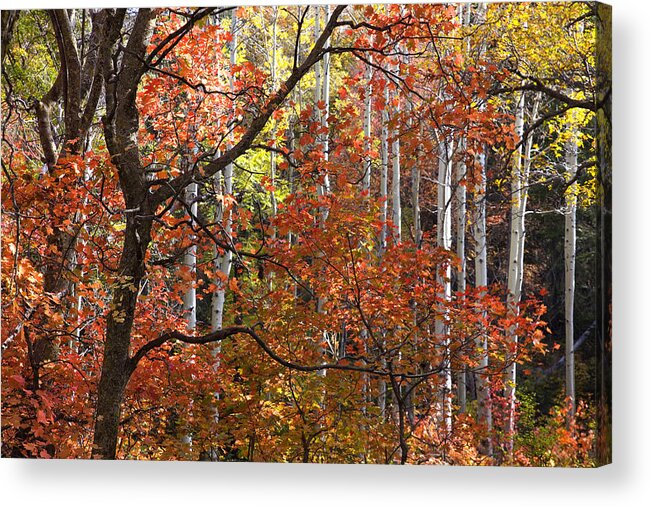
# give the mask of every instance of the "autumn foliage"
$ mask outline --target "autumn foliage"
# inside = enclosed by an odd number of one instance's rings
[[[545,425],[510,434],[507,369],[515,362],[524,383],[557,355],[548,291],[535,265],[525,272],[525,294],[515,306],[506,298],[503,229],[508,220],[508,165],[521,140],[514,125],[513,98],[525,72],[541,69],[528,83],[557,89],[552,70],[533,60],[516,66],[509,47],[484,44],[504,33],[527,57],[537,52],[520,28],[542,29],[553,16],[582,16],[580,5],[516,6],[519,16],[507,23],[509,6],[494,6],[482,17],[474,9],[465,21],[457,5],[354,6],[343,10],[319,8],[159,9],[146,13],[110,9],[71,19],[69,14],[29,10],[20,17],[3,74],[2,217],[2,453],[5,457],[224,460],[481,465],[592,466],[592,409],[587,394],[571,417],[560,392],[550,413],[535,413]],[[467,221],[453,227],[455,238],[468,232],[468,252],[463,256],[441,240],[437,217],[459,206],[454,197],[440,207],[441,186],[436,176],[445,145],[450,166],[466,168],[450,195],[462,187],[468,194]],[[473,218],[478,205],[488,206],[489,284],[475,285]],[[117,438],[112,455],[99,440],[105,396],[117,396]],[[56,79],[62,61],[72,68],[71,45],[79,49],[80,91]],[[387,192],[382,170],[390,172],[399,158],[398,190]],[[547,130],[536,139],[551,158],[558,140]],[[109,376],[112,363],[122,368],[106,392],[99,379]],[[120,342],[124,359],[109,362],[108,345]],[[471,382],[462,404],[458,395],[460,372]],[[55,59],[37,41],[42,34],[55,42]],[[541,58],[553,63],[564,50],[552,45]],[[36,65],[51,68],[47,82],[35,81]],[[389,210],[397,200],[403,211],[398,224]],[[483,178],[488,180],[488,195],[475,200]],[[223,299],[218,327],[213,318],[219,294]],[[74,124],[88,112],[91,117],[87,130]],[[88,78],[102,83],[96,102]],[[418,177],[418,226],[412,193]],[[480,406],[478,388],[488,393],[489,406]],[[186,187],[197,183],[196,195],[188,200]],[[55,159],[46,159],[50,140],[56,149]],[[82,103],[73,111],[70,100],[75,93]],[[37,59],[27,62],[18,43]],[[64,15],[69,30],[53,21]],[[316,41],[331,26],[328,41]]]

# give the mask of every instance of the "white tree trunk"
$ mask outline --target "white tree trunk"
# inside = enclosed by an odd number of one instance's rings
[[[221,277],[217,277],[214,281],[217,288],[213,294],[211,304],[211,331],[220,330],[223,326],[224,288]],[[215,245],[212,246],[213,263],[215,270],[221,272],[222,256]],[[214,180],[214,186],[217,192],[222,195],[224,192],[221,173],[216,173]],[[217,204],[217,209],[215,221],[219,223],[223,223],[223,204]],[[213,355],[216,356],[220,350],[220,345],[218,341],[213,348]]]
[[[451,227],[452,223],[451,202],[452,155],[453,145],[451,141],[447,142],[441,135],[439,142],[438,180],[437,189],[438,198],[437,207],[437,246],[449,251],[451,247]],[[435,323],[435,333],[442,341],[445,356],[441,382],[441,418],[449,435],[452,429],[452,381],[451,360],[449,346],[449,337],[447,336],[446,315],[445,309],[441,308],[438,313]],[[441,289],[441,297],[447,301],[451,300],[451,268],[448,262],[442,275],[437,275],[437,282]]]
[[[215,267],[222,275],[215,281],[216,289],[211,302],[211,331],[216,331],[222,329],[226,296],[227,281],[230,274],[232,262],[232,252],[226,250],[219,256],[215,245],[213,251]],[[221,185],[219,172],[215,177],[217,182],[216,187],[221,190],[222,196],[231,196],[233,192],[233,164],[228,164],[223,171],[223,186]],[[225,208],[225,203],[223,199],[219,209],[217,219],[222,225],[222,230],[229,242],[232,235],[232,215],[231,210]],[[232,67],[237,63],[237,20],[236,9],[232,9],[231,28],[232,37],[230,51],[230,61]],[[214,359],[213,370],[218,372],[220,365],[221,344],[217,342],[213,346],[211,353]],[[219,421],[219,413],[218,406],[214,405],[213,416],[216,425]],[[230,88],[232,93],[234,88],[233,77],[230,76]],[[225,149],[230,149],[233,143],[232,136]],[[213,450],[211,454],[211,459],[217,459],[217,453]],[[215,397],[218,401],[221,395],[216,391]]]
[[[70,337],[69,342],[69,346],[71,349],[75,346],[74,342],[76,341],[77,350],[79,351],[80,340],[85,326],[81,314],[83,307],[83,298],[78,292],[76,282],[71,286],[76,298],[76,326],[74,332]],[[91,178],[92,172],[87,163],[84,168],[84,173],[83,177],[85,182]],[[84,216],[80,211],[76,211],[74,223],[84,223]],[[93,146],[95,136],[91,131],[85,145],[89,148]],[[83,280],[84,270],[83,265],[79,265],[79,279]],[[82,247],[87,242],[80,236],[77,243]],[[82,208],[85,209],[88,200],[88,196],[83,197],[83,204]],[[76,253],[74,256],[73,266],[77,264]]]
[[[389,119],[388,112],[388,102],[389,98],[388,89],[385,88],[385,107],[382,112],[381,148],[381,171],[380,186],[381,214],[382,228],[381,226],[379,252],[384,252],[387,245],[387,231],[388,209],[388,168],[389,162],[388,123]]]
[[[328,52],[323,58],[323,60],[315,65],[315,87],[314,91],[315,101],[315,108],[318,120],[322,127],[327,127],[327,118],[329,113],[330,93],[330,56]],[[317,194],[321,197],[326,196],[330,191],[329,174],[324,170],[322,183],[317,186]],[[329,134],[319,134],[317,137],[317,143],[321,145],[323,149],[325,162],[328,162]],[[315,41],[321,34],[321,6],[315,6]],[[323,227],[328,215],[328,210],[325,205],[321,210],[321,217],[320,222]],[[326,6],[326,20],[329,18],[330,6]],[[325,105],[323,111],[317,106],[321,100]],[[329,46],[329,41],[323,46],[326,50]]]
[[[393,237],[395,245],[402,241],[401,214],[401,197],[400,193],[401,183],[400,145],[399,138],[399,131],[397,127],[392,133],[393,137],[392,148],[392,220],[394,228]]]
[[[576,234],[576,182],[569,186],[566,192],[564,255],[565,261],[565,359],[566,395],[569,399],[570,405],[570,417],[573,418],[576,410],[575,386],[574,349],[574,314],[575,280]],[[566,144],[566,167],[571,180],[576,175],[578,152],[576,136],[574,132]]]
[[[372,159],[370,154],[371,146],[372,124],[372,71],[373,69],[371,65],[367,65],[366,72],[367,86],[364,107],[364,129],[366,157],[365,164],[365,169],[362,181],[362,194],[369,204],[370,203],[371,193]],[[367,414],[367,405],[369,394],[369,375],[363,372],[362,379],[362,396],[363,400],[362,413]],[[368,330],[364,327],[361,328],[360,335],[364,349],[365,355],[368,351]]]
[[[456,213],[456,254],[460,264],[456,274],[457,282],[457,289],[460,294],[464,294],[466,290],[466,261],[465,246],[466,238],[465,234],[466,224],[466,203],[467,195],[465,183],[466,171],[466,165],[463,158],[465,155],[465,141],[461,139],[460,143],[461,159],[456,165],[455,187]],[[460,369],[457,374],[457,386],[459,410],[461,413],[465,413],[467,409],[466,402],[466,364],[460,366]]]
[[[515,154],[515,159],[511,181],[511,217],[507,303],[512,316],[518,316],[523,280],[525,239],[526,234],[525,219],[527,207],[529,175],[533,137],[529,136],[526,140],[523,140]],[[507,369],[506,386],[505,393],[507,400],[507,450],[510,454],[513,449],[513,438],[515,431],[516,382],[517,374],[516,357],[512,357],[511,363]],[[518,139],[522,139],[524,132],[524,120],[526,101],[525,92],[519,95],[516,111],[515,129]],[[517,347],[518,341],[517,328],[511,329],[511,340],[517,356]],[[540,98],[536,97],[532,106],[531,121],[535,120]]]
[[[365,170],[362,183],[362,191],[370,198],[371,176],[371,170],[372,166],[371,161],[371,157],[369,153],[371,149],[371,139],[372,87],[371,81],[372,77],[372,69],[371,65],[367,65],[366,73],[367,85],[364,110],[364,123],[365,149],[367,153],[365,164]]]
[[[479,153],[476,158],[479,173],[477,182],[473,190],[473,207],[472,230],[475,258],[474,262],[475,284],[476,288],[488,286],[487,257],[486,208],[486,188],[487,184],[486,167],[487,157],[486,153]],[[479,335],[475,342],[480,354],[478,373],[476,377],[478,408],[478,421],[485,426],[487,436],[484,442],[483,452],[489,456],[493,456],[493,444],[492,433],[493,429],[492,412],[492,404],[490,384],[486,372],[489,366],[488,343],[488,335]],[[481,25],[485,21],[487,7],[486,3],[479,3],[476,13],[477,19],[477,24]],[[480,59],[485,51],[485,44],[481,43],[479,50]],[[485,145],[483,149],[489,149]]]
[[[271,76],[272,89],[276,89],[277,59],[277,33],[278,7],[274,5],[273,10],[272,46]],[[270,177],[272,188],[275,184],[276,172],[276,153],[272,151],[270,154]],[[270,196],[270,200],[272,217],[276,217],[277,213],[277,203],[275,191],[271,189]],[[276,240],[276,229],[274,225],[271,231],[271,238]],[[272,134],[275,147],[276,135],[276,129],[274,125]]]
[[[196,277],[196,252],[197,246],[193,243],[186,251],[183,257],[183,265],[188,268],[192,276],[191,284],[187,289],[182,298],[183,306],[183,313],[186,324],[187,333],[193,334],[196,328],[196,289],[195,285]],[[184,195],[184,201],[191,206],[191,217],[197,216],[197,199],[198,187],[196,183],[191,183],[185,188]],[[191,451],[192,449],[192,434],[186,431],[181,438],[182,443]],[[190,221],[193,223],[192,217]]]
[[[290,155],[295,149],[295,134],[294,132],[296,120],[295,116],[291,116],[289,120],[287,131],[287,144]],[[289,184],[289,190],[292,195],[296,193],[296,180],[294,167],[290,163],[289,168],[288,182]],[[287,234],[287,242],[290,247],[294,243],[295,238],[290,229]],[[298,287],[294,284],[295,289]]]
[[[213,318],[211,324],[215,331],[223,328],[223,317],[226,294],[226,285],[224,281],[229,278],[232,262],[232,251],[225,251],[217,260],[217,267],[223,276],[216,282],[217,288],[213,302]],[[236,9],[232,10],[231,26],[232,38],[230,52],[230,60],[231,66],[235,66],[237,59],[237,22]],[[228,209],[222,204],[221,218],[223,233],[229,242],[232,234],[232,214],[230,209]],[[229,164],[224,168],[223,175],[223,196],[231,196],[233,192],[233,165]],[[231,75],[230,82],[231,92],[234,88],[233,79]],[[231,147],[233,142],[232,137],[227,144],[227,150]],[[220,351],[219,346],[213,349],[217,355]]]
[[[479,169],[479,178],[474,190],[473,234],[475,259],[474,263],[475,283],[475,288],[484,288],[488,285],[487,262],[486,206],[486,155],[482,153],[477,158]],[[489,381],[485,374],[489,366],[488,353],[488,342],[487,335],[479,335],[476,340],[477,349],[481,351],[476,380],[478,404],[478,421],[485,426],[487,437],[485,444],[485,452],[488,456],[492,456],[492,407]]]
[[[195,286],[196,270],[196,253],[197,249],[196,244],[192,244],[186,251],[183,257],[183,265],[189,269],[193,279],[191,284],[183,295],[183,313],[186,323],[186,327],[189,332],[193,332],[196,328],[196,290]],[[197,200],[198,187],[196,183],[191,183],[185,188],[184,195],[184,201],[190,205],[191,212],[193,217],[197,215],[197,209],[198,205]]]
[[[456,165],[456,173],[454,182],[455,188],[456,212],[455,222],[456,228],[456,254],[460,265],[456,273],[457,287],[458,292],[462,294],[466,292],[466,258],[465,254],[466,222],[466,205],[467,195],[465,184],[466,171],[465,156],[466,141],[461,137],[459,144],[461,158]],[[457,396],[460,413],[465,413],[467,409],[466,391],[467,371],[466,364],[461,364],[457,373]],[[471,4],[458,4],[458,11],[459,23],[462,28],[470,25]],[[466,38],[464,46],[464,55],[469,56],[471,48],[470,38]]]
[[[512,170],[511,185],[511,216],[507,291],[507,301],[510,313],[514,316],[518,314],[518,307],[520,300],[521,277],[523,266],[521,262],[522,256],[519,249],[523,246],[524,224],[524,196],[526,192],[524,177],[524,160],[523,145],[521,144],[514,155],[515,159]],[[511,357],[511,362],[507,368],[505,394],[507,402],[507,453],[511,453],[513,449],[513,438],[515,430],[516,380],[517,371],[515,357]],[[515,130],[518,140],[522,140],[524,129],[525,95],[523,91],[518,98],[515,117]],[[517,350],[518,337],[517,329],[513,328],[510,332],[514,350]]]
[[[381,160],[380,193],[381,219],[382,223],[378,248],[379,257],[385,252],[387,245],[388,196],[388,176],[389,158],[388,125],[389,118],[388,113],[388,103],[389,97],[388,88],[385,88],[385,106],[382,112],[381,147]],[[382,420],[386,419],[386,403],[387,385],[385,379],[380,379],[379,384],[378,404]],[[382,358],[381,363],[382,367],[386,367],[386,361]],[[381,332],[384,338],[384,331]]]
[[[326,53],[323,58],[322,62],[323,68],[323,83],[321,99],[324,102],[325,106],[322,117],[322,126],[327,128],[330,106],[330,53]],[[322,136],[325,161],[329,161],[329,134],[325,132]],[[328,176],[326,172],[324,184],[326,193],[330,191]],[[330,5],[325,6],[326,13],[325,17],[326,23],[330,16]],[[330,46],[330,42],[328,41],[324,44],[324,49],[327,50]]]
[[[420,247],[422,239],[421,210],[420,207],[420,192],[421,174],[420,159],[423,155],[422,145],[419,145],[418,154],[412,168],[412,204],[414,228],[414,241],[418,249]],[[420,133],[421,140],[423,138],[424,132],[421,126]]]
[[[322,76],[320,65],[316,63],[316,82],[314,91],[316,102],[315,107],[321,127],[327,128],[330,102],[330,57],[327,53],[321,62],[322,68]],[[326,197],[330,192],[329,176],[326,169],[323,175],[323,182],[317,186],[317,193],[319,197]],[[322,134],[317,135],[317,144],[322,145],[324,156],[324,161],[327,163],[329,159],[328,148],[329,150],[329,133]],[[321,34],[321,6],[315,6],[315,41]],[[319,224],[323,229],[327,220],[328,214],[328,207],[323,205],[319,217]],[[322,295],[318,295],[316,309],[317,313],[323,313],[327,298]],[[330,341],[329,330],[323,330],[323,341],[326,343]],[[326,12],[326,22],[330,15],[330,6],[325,6]],[[318,101],[323,101],[325,106],[322,112],[318,105]],[[326,369],[317,371],[319,375],[325,377],[326,375]],[[329,43],[326,41],[325,48],[329,48]]]

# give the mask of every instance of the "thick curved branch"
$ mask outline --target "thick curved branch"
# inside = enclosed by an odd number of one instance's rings
[[[106,43],[109,31],[105,26],[107,22],[108,14],[106,10],[102,10],[92,17],[93,26],[90,38],[90,47],[89,54],[83,68],[83,74],[81,86],[81,96],[87,100],[81,117],[80,132],[80,138],[85,138],[91,125],[100,99],[103,86],[103,71],[99,56],[100,49],[101,45]]]
[[[79,145],[79,135],[81,104],[81,66],[71,23],[66,10],[62,9],[50,11],[50,17],[55,29],[55,34],[59,51],[63,74],[63,85],[65,117],[66,140],[71,144],[70,148],[74,153]]]
[[[119,99],[124,108],[132,108],[134,103],[138,85],[144,71],[142,63],[153,29],[153,23],[156,17],[156,13],[154,9],[146,8],[140,8],[135,20],[132,31],[125,49],[121,67],[118,78],[117,89]],[[132,112],[130,116],[135,116]]]
[[[169,341],[176,340],[186,343],[197,344],[204,344],[218,342],[236,334],[247,333],[248,327],[240,326],[226,328],[201,336],[196,336],[186,335],[178,331],[169,331],[150,341],[141,347],[129,360],[129,373],[133,372],[141,359],[147,355],[150,351],[159,347]]]
[[[510,71],[525,81],[524,83],[518,86],[508,87],[501,87],[492,91],[491,95],[498,95],[504,93],[512,93],[518,91],[532,91],[541,92],[550,97],[566,104],[570,108],[580,108],[589,110],[596,112],[603,107],[610,96],[611,92],[610,87],[606,92],[603,98],[598,102],[595,100],[581,100],[575,99],[545,84],[539,79],[535,77],[522,74],[515,69]]]
[[[157,66],[169,53],[193,28],[195,24],[205,17],[214,12],[216,16],[233,9],[235,7],[228,7],[220,9],[211,8],[199,8],[193,14],[188,17],[188,21],[183,25],[163,39],[149,54],[145,60],[141,72],[145,72],[148,68]]]
[[[303,365],[285,359],[273,350],[257,333],[252,327],[244,326],[232,326],[200,336],[187,335],[178,331],[169,331],[142,346],[128,361],[128,376],[132,374],[141,359],[147,355],[150,351],[159,347],[169,341],[176,340],[190,344],[205,344],[219,342],[239,334],[249,335],[272,360],[289,369],[308,373],[326,370],[335,370],[365,373],[381,377],[395,377],[403,379],[422,379],[439,374],[445,368],[445,363],[436,367],[420,373],[398,373],[390,371],[352,365],[341,362],[335,363],[325,363],[317,365]],[[354,359],[351,357],[345,357],[341,359]]]
[[[57,153],[57,149],[51,125],[50,106],[45,102],[36,100],[34,103],[36,113],[39,139],[44,156],[44,160],[50,171],[55,166],[58,158]]]
[[[1,62],[4,63],[5,57],[12,40],[16,23],[20,15],[21,11],[17,10],[2,10],[1,17]]]
[[[58,152],[52,129],[51,118],[51,109],[61,96],[63,85],[63,69],[60,69],[56,79],[49,91],[45,94],[41,100],[34,100],[34,108],[36,113],[39,138],[44,155],[44,161],[51,170],[57,162],[58,156]]]
[[[338,363],[327,363],[316,365],[303,365],[284,359],[274,351],[269,346],[257,333],[253,328],[246,326],[232,326],[200,336],[187,335],[177,331],[169,331],[142,346],[129,360],[129,375],[133,372],[142,358],[149,352],[169,341],[176,340],[190,344],[204,344],[220,342],[235,335],[242,334],[250,336],[269,357],[281,365],[293,370],[305,372],[315,372],[329,369],[360,372],[383,376],[389,375],[386,371],[370,368]]]

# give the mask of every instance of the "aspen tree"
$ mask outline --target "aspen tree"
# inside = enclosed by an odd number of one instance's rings
[[[382,113],[381,142],[381,160],[380,195],[381,217],[381,224],[380,239],[378,247],[379,257],[383,254],[387,246],[388,195],[388,179],[389,157],[389,125],[388,127],[389,120],[388,109],[389,95],[388,88],[385,86],[385,104]],[[379,380],[379,390],[378,403],[382,419],[386,418],[387,385],[385,379]],[[382,358],[382,366],[386,367],[386,362]]]
[[[575,387],[574,338],[574,309],[575,287],[576,233],[576,215],[577,183],[572,183],[566,191],[565,199],[564,228],[564,248],[565,278],[564,282],[565,296],[565,393],[570,405],[570,412],[569,417],[573,419],[576,408]],[[565,145],[565,160],[568,179],[573,180],[577,171],[577,154],[578,150],[576,134],[574,130]]]
[[[211,302],[211,332],[222,330],[223,326],[227,282],[230,275],[232,260],[232,253],[229,249],[219,254],[215,244],[213,247],[214,267],[219,274],[215,284],[217,286]],[[217,219],[222,225],[222,229],[227,241],[230,241],[232,232],[232,217],[231,210],[227,207],[226,198],[232,196],[233,190],[233,163],[226,166],[223,172],[223,185],[220,172],[214,176],[215,185],[221,197],[221,201],[218,205]],[[237,61],[237,21],[236,8],[231,13],[231,28],[232,38],[230,48],[230,58],[231,70]],[[212,347],[211,353],[214,359],[213,370],[217,371],[220,366],[221,343],[217,342]],[[213,416],[215,424],[219,423],[220,413],[216,404],[213,409]],[[232,92],[234,88],[233,74],[229,79],[229,86]],[[216,454],[213,450],[210,456],[212,460],[216,459]],[[232,137],[226,148],[227,150],[231,148],[232,142]],[[217,391],[214,396],[217,401],[221,398]]]
[[[488,283],[487,261],[486,204],[487,173],[486,168],[487,156],[485,152],[488,148],[485,144],[475,158],[475,164],[478,172],[473,190],[473,201],[472,232],[474,248],[474,266],[475,288],[487,287]],[[484,424],[487,434],[484,451],[488,456],[492,456],[493,452],[492,438],[491,434],[493,429],[491,393],[489,383],[485,373],[489,366],[488,349],[488,337],[483,334],[478,336],[475,342],[477,348],[480,352],[480,360],[476,377],[478,408],[478,421]],[[480,2],[477,13],[477,24],[485,23],[487,5]],[[482,57],[485,51],[485,43],[481,42],[479,49],[479,57]],[[483,105],[479,108],[484,109]]]
[[[467,196],[465,182],[466,172],[465,155],[466,141],[462,137],[459,141],[460,160],[455,164],[456,170],[454,184],[456,207],[455,223],[456,227],[456,254],[460,264],[456,274],[457,291],[462,294],[466,292],[466,254],[465,250],[466,234],[466,206]],[[467,379],[466,364],[461,364],[457,373],[457,394],[460,413],[465,413],[467,409],[466,386]],[[471,4],[459,4],[459,17],[461,28],[470,26]],[[467,58],[470,52],[470,38],[464,41],[463,51]]]
[[[526,92],[521,92],[516,102],[515,127],[516,135],[520,141],[515,156],[511,179],[511,216],[507,292],[507,303],[512,316],[518,316],[522,289],[524,265],[524,253],[526,229],[525,218],[526,217],[530,169],[533,140],[532,136],[524,137],[524,128],[526,105]],[[515,431],[515,411],[516,401],[518,332],[517,327],[513,326],[510,331],[514,353],[509,359],[509,364],[507,368],[505,394],[507,402],[507,421],[506,430],[507,434],[506,449],[510,455],[513,450],[513,439]],[[531,119],[537,116],[539,97],[535,96],[531,108]]]
[[[277,80],[277,37],[278,15],[278,6],[273,6],[272,42],[271,75],[272,89],[275,89]],[[277,201],[274,186],[275,186],[276,172],[276,153],[271,150],[270,157],[270,180],[272,188],[270,192],[270,200],[272,217],[276,217],[277,213]],[[271,136],[275,147],[277,133],[275,125]],[[271,235],[272,239],[276,239],[276,228],[272,227]]]
[[[452,217],[451,208],[452,188],[451,184],[452,172],[452,160],[453,142],[445,139],[442,134],[439,134],[439,154],[437,184],[437,246],[445,250],[451,250],[452,243],[451,233]],[[449,435],[452,429],[452,381],[451,360],[449,346],[449,341],[445,310],[441,309],[436,319],[435,326],[435,333],[439,338],[444,349],[443,356],[443,366],[441,376],[442,387],[441,392],[442,420]],[[437,284],[442,287],[440,297],[448,302],[451,298],[451,268],[448,262],[437,276]]]
[[[217,289],[213,301],[211,325],[213,331],[222,329],[223,325],[223,319],[226,294],[226,282],[229,278],[232,264],[232,252],[226,249],[216,260],[216,267],[220,273],[219,280],[217,280]],[[220,219],[222,223],[222,228],[226,241],[230,241],[232,233],[232,212],[230,208],[233,203],[227,203],[227,199],[231,198],[233,194],[233,164],[229,163],[224,169],[223,174],[223,186],[222,201],[220,207]],[[237,31],[237,18],[236,9],[233,9],[231,17],[231,28],[232,38],[230,46],[230,60],[231,68],[235,66],[237,61],[237,46],[238,42]],[[234,80],[231,74],[230,81],[230,85],[231,93],[234,89]],[[227,146],[227,150],[231,148],[232,142],[232,137]],[[218,346],[214,349],[216,354],[220,353]]]

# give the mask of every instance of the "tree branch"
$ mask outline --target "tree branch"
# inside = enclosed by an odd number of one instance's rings
[[[100,62],[99,54],[101,45],[106,43],[110,30],[106,29],[107,17],[107,10],[102,10],[92,17],[93,24],[90,39],[91,49],[83,68],[81,96],[87,97],[85,106],[81,116],[80,131],[80,138],[85,138],[91,125],[100,99],[103,86],[103,77],[102,66]]]
[[[66,140],[71,144],[70,149],[75,152],[80,143],[79,134],[81,103],[81,67],[77,47],[70,20],[65,9],[58,9],[49,12],[55,29],[55,34],[58,46],[63,74],[63,85],[65,116]]]
[[[518,91],[532,91],[541,92],[548,96],[564,103],[570,108],[580,108],[589,110],[596,112],[602,108],[611,93],[611,89],[609,88],[602,99],[598,102],[595,100],[582,100],[574,99],[563,93],[551,87],[546,85],[539,79],[535,77],[522,74],[516,69],[510,69],[511,72],[527,82],[518,86],[510,87],[501,87],[492,91],[491,95],[497,95],[503,93],[510,93]]]
[[[152,340],[141,347],[129,360],[128,369],[130,375],[135,369],[140,361],[147,353],[169,341],[176,340],[190,344],[204,344],[220,342],[235,335],[242,334],[250,336],[271,359],[290,369],[305,372],[314,372],[328,369],[350,371],[363,372],[380,376],[386,376],[390,374],[386,371],[370,368],[338,363],[328,363],[316,365],[304,365],[292,362],[283,358],[270,348],[268,344],[262,339],[252,327],[244,326],[232,326],[200,336],[187,335],[178,331],[169,331]]]
[[[236,145],[208,164],[203,169],[202,179],[208,179],[234,161],[250,149],[258,134],[262,131],[272,114],[284,101],[299,82],[322,57],[324,53],[323,48],[336,26],[338,17],[347,6],[339,4],[334,10],[332,15],[308,56],[301,65],[296,68],[287,79],[270,98],[260,113],[251,123],[248,129]],[[168,185],[160,188],[151,196],[151,209],[155,209],[166,200],[181,192],[193,179],[193,174],[185,173],[171,180]]]

